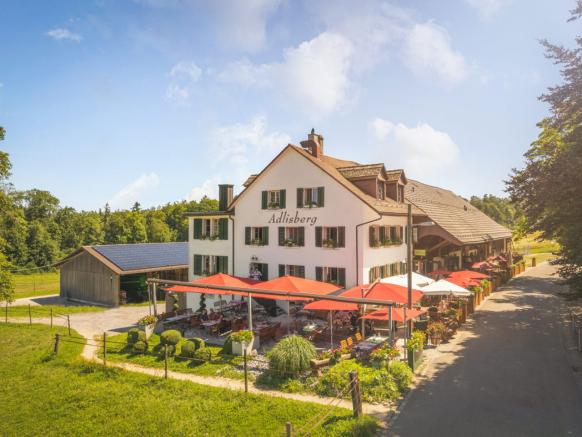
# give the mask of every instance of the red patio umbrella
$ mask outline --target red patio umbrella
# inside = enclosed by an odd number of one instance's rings
[[[406,304],[408,303],[408,292],[407,287],[403,287],[398,285],[379,282],[377,282],[371,285],[358,285],[340,294],[343,297],[350,297],[365,298],[383,300]],[[423,294],[420,290],[412,289],[412,304],[414,304],[422,298]]]
[[[450,273],[450,277],[468,279],[487,279],[490,277],[487,275],[482,273],[469,270],[465,270],[461,271],[457,271]]]
[[[463,277],[451,277],[446,279],[447,281],[462,287],[465,288],[471,286],[480,286],[480,280]]]
[[[329,294],[340,289],[338,286],[331,284],[313,280],[292,276],[283,276],[257,284],[254,288],[268,290],[285,291],[303,293],[319,294],[324,295]],[[313,299],[306,297],[301,297],[274,295],[261,295],[256,297],[275,300],[300,301],[307,301]]]
[[[254,279],[237,277],[222,273],[217,274],[201,278],[190,281],[194,285],[200,285],[201,287],[193,287],[176,285],[166,288],[167,291],[174,292],[191,292],[203,294],[234,295],[245,295],[247,294],[236,291],[212,289],[202,287],[204,285],[214,285],[239,288],[249,288],[260,281],[252,280]]]
[[[372,320],[389,320],[389,314],[387,309],[381,309],[367,314],[362,317],[363,319]],[[404,313],[404,308],[393,308],[392,317],[392,321],[405,322]],[[406,320],[413,319],[427,312],[425,309],[414,309],[410,310],[406,309]]]
[[[319,300],[308,303],[304,307],[304,309],[309,310],[335,311],[358,311],[358,305],[353,303],[324,300]]]
[[[432,272],[427,273],[428,276],[446,276],[450,274],[451,274],[451,272],[445,269],[439,269]]]

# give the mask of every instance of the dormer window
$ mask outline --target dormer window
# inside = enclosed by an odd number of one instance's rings
[[[324,187],[317,187],[313,188],[297,188],[297,207],[300,208],[324,207]]]
[[[378,189],[377,191],[378,195],[378,199],[382,199],[381,200],[385,199],[385,183],[382,181],[378,181]]]
[[[272,190],[262,191],[262,209],[282,209],[286,207],[286,190],[281,189],[279,190]]]

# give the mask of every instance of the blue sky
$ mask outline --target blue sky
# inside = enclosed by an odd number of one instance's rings
[[[96,209],[108,202],[115,208],[129,207],[137,199],[144,207],[215,194],[219,182],[241,183],[249,174],[260,170],[287,142],[298,144],[312,127],[325,136],[326,153],[360,162],[384,162],[388,168],[404,168],[410,178],[452,189],[462,195],[501,194],[510,168],[521,165],[523,152],[537,135],[536,123],[547,114],[547,107],[536,99],[547,87],[559,81],[559,70],[544,57],[539,38],[571,46],[580,24],[566,22],[574,0],[537,0],[361,1],[221,0],[211,1],[184,0],[0,1],[0,123],[8,132],[1,147],[9,152],[14,165],[12,181],[18,189],[39,188],[50,190],[65,204],[80,209]]]

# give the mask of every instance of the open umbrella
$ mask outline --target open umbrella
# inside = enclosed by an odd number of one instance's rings
[[[451,295],[459,297],[467,297],[471,296],[471,292],[467,290],[461,286],[447,280],[443,279],[435,282],[422,288],[423,293],[430,296],[441,295]]]
[[[404,287],[408,287],[408,278],[407,274],[402,274],[388,277],[380,280],[381,283],[385,283],[399,285]],[[412,276],[412,284],[413,288],[418,288],[433,283],[435,280],[423,275],[413,272],[411,276]]]
[[[405,304],[408,304],[408,292],[407,287],[398,285],[379,282],[369,285],[358,285],[340,294],[343,297],[351,297],[375,299],[382,300]],[[422,298],[423,294],[420,289],[412,289],[412,304],[414,304]]]
[[[403,308],[394,308],[392,314],[392,320],[394,321],[403,322],[407,320],[416,318],[425,313],[426,313],[426,309],[407,309],[405,318]],[[363,319],[372,320],[389,320],[389,311],[386,309],[382,309],[367,314],[362,317]]]

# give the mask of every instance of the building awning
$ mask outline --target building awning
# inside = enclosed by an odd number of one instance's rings
[[[267,281],[256,284],[253,288],[265,290],[286,291],[298,293],[308,293],[325,295],[341,289],[341,288],[335,285],[323,282],[287,275]],[[293,297],[295,296],[290,297],[278,295],[256,295],[257,298],[276,300],[301,301],[313,300],[309,298]]]
[[[340,294],[339,296],[344,297],[366,298],[390,301],[398,303],[407,304],[408,302],[408,292],[407,287],[379,282],[377,282],[371,285],[358,285]],[[422,291],[413,288],[412,293],[412,305],[421,299],[423,295]]]
[[[378,320],[385,321],[389,320],[389,309],[380,309],[382,310],[375,311],[365,315],[361,318],[368,320]],[[392,320],[398,322],[405,322],[404,313],[404,308],[393,308],[392,313]],[[406,309],[406,320],[410,320],[418,317],[426,312],[426,309]]]

